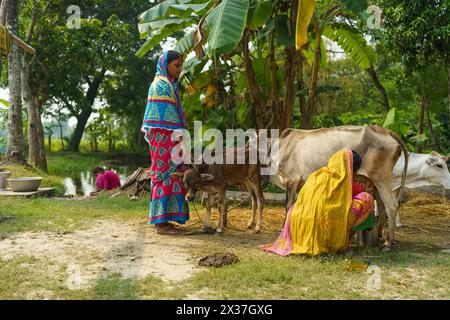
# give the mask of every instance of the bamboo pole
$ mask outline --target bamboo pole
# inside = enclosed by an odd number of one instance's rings
[[[29,53],[33,55],[37,54],[36,53],[36,50],[32,47],[27,44],[22,40],[10,32],[8,30],[8,33],[12,40],[13,41],[24,50]]]
[[[2,24],[0,24],[1,35],[5,43],[2,43],[2,48],[7,52],[5,53],[9,55],[10,45],[9,41],[13,41],[17,45],[27,52],[33,55],[37,54],[36,53],[36,50],[11,32],[9,31],[7,27]]]

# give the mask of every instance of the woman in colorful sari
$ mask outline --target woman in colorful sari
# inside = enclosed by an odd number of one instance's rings
[[[174,172],[184,172],[184,165],[176,160],[173,156],[177,146],[181,142],[182,132],[186,125],[186,118],[181,105],[178,87],[178,79],[182,70],[183,58],[181,54],[175,51],[167,51],[159,58],[156,75],[149,89],[148,101],[141,131],[145,132],[145,138],[150,147],[151,167],[150,166],[151,182],[150,218],[150,224],[155,225],[156,232],[162,234],[178,234],[182,232],[171,220],[183,225],[189,218],[189,209],[185,197],[185,193],[181,179],[175,179],[169,175]]]
[[[327,166],[320,169],[310,175],[300,192],[297,201],[289,210],[283,230],[278,239],[272,244],[261,246],[262,250],[276,253],[283,256],[291,254],[302,254],[313,255],[343,252],[347,250],[350,237],[355,231],[369,229],[374,226],[374,217],[372,213],[374,204],[373,198],[358,185],[353,183],[353,176],[361,166],[361,159],[357,153],[351,150],[341,150],[331,157]]]

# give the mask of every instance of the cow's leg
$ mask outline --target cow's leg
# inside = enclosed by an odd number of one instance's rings
[[[398,188],[394,190],[394,193],[399,200],[399,204],[407,202],[406,201],[406,193],[404,189],[402,193],[400,193],[400,188]],[[398,210],[397,214],[396,223],[395,223],[397,228],[399,228],[403,226],[400,220],[400,213]]]
[[[394,241],[395,223],[397,211],[399,206],[395,197],[391,189],[389,186],[381,185],[377,185],[377,188],[385,209],[388,220],[388,226],[387,239],[383,246],[385,250],[390,250]]]
[[[219,218],[218,227],[216,231],[218,233],[223,233],[225,227],[227,227],[224,224],[224,217],[226,213],[227,209],[226,199],[226,195],[225,191],[224,191],[219,194]]]
[[[294,204],[298,186],[299,186],[300,182],[287,182],[286,185],[286,192],[285,215],[285,219],[286,221],[288,210],[289,212],[290,207]],[[280,231],[282,231],[284,227],[285,223],[285,220],[282,225]]]
[[[258,174],[255,178],[250,180],[251,185],[253,188],[255,194],[256,194],[258,209],[258,218],[257,223],[255,229],[255,233],[259,233],[262,227],[262,217],[263,209],[265,202],[264,196],[262,190],[261,183],[261,179],[259,175]]]
[[[206,213],[205,223],[205,227],[209,226],[210,222],[212,208],[214,204],[214,198],[213,194],[209,193],[207,193]]]
[[[250,182],[246,182],[246,184],[245,184],[249,193],[250,193],[252,200],[252,212],[249,223],[248,222],[247,229],[249,229],[255,227],[256,214],[257,206],[257,198],[252,186]]]
[[[396,222],[396,226],[397,228],[401,228],[403,226],[400,219],[400,214],[401,213],[397,212]]]
[[[380,239],[383,238],[383,229],[386,217],[386,211],[384,205],[378,192],[376,193],[375,194],[375,201],[376,199],[375,207],[377,219],[378,238]]]
[[[291,206],[295,203],[297,194],[297,190],[300,183],[300,181],[294,181],[287,184],[286,192],[287,192],[286,214]]]

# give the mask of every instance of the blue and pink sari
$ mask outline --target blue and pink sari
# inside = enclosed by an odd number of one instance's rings
[[[178,83],[177,79],[170,79],[167,72],[167,51],[160,58],[158,62],[156,76],[149,89],[148,101],[141,130],[145,135],[145,139],[149,143],[151,162],[150,173],[152,177],[151,181],[150,220],[150,224],[156,224],[173,221],[183,224],[189,219],[189,210],[187,202],[185,200],[185,191],[181,179],[176,179],[170,176],[171,173],[178,172],[184,172],[185,169],[183,164],[178,163],[172,159],[172,152],[179,142],[177,140],[173,141],[172,136],[174,130],[180,129],[184,129],[186,125],[186,117],[181,105],[181,101],[179,96]]]

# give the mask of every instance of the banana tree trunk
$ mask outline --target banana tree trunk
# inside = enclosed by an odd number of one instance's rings
[[[315,32],[315,38],[314,42],[315,44],[314,59],[311,70],[311,76],[308,93],[308,99],[304,114],[302,111],[302,119],[304,120],[301,124],[302,129],[313,129],[313,118],[314,112],[316,108],[317,98],[317,88],[319,68],[320,68],[321,52],[320,46],[321,40],[321,33],[317,21],[313,20],[313,24]]]
[[[285,86],[285,92],[283,114],[283,125],[281,131],[287,128],[290,128],[292,123],[293,109],[295,102],[296,92],[295,83],[298,61],[298,55],[295,46],[292,47],[288,46],[285,49],[286,57]],[[295,25],[297,18],[299,0],[293,0],[291,3],[291,16],[288,22],[290,29],[295,30]]]
[[[285,95],[284,99],[283,120],[283,126],[281,131],[287,128],[291,128],[293,109],[295,103],[296,91],[295,84],[297,64],[297,55],[295,47],[286,47],[285,49],[287,62],[286,60],[285,81]]]
[[[279,95],[279,85],[277,75],[277,67],[276,63],[274,37],[274,32],[272,32],[269,37],[269,55],[268,57],[270,65],[271,71],[271,81],[272,85],[271,96],[272,125],[270,126],[273,128],[279,128],[282,126],[281,119],[281,113]]]
[[[259,88],[256,82],[256,77],[253,69],[248,46],[250,33],[249,29],[244,32],[244,36],[242,42],[244,65],[246,75],[246,79],[247,83],[252,99],[254,110],[256,129],[258,130],[264,128],[263,121],[263,103],[260,98],[259,93]]]

